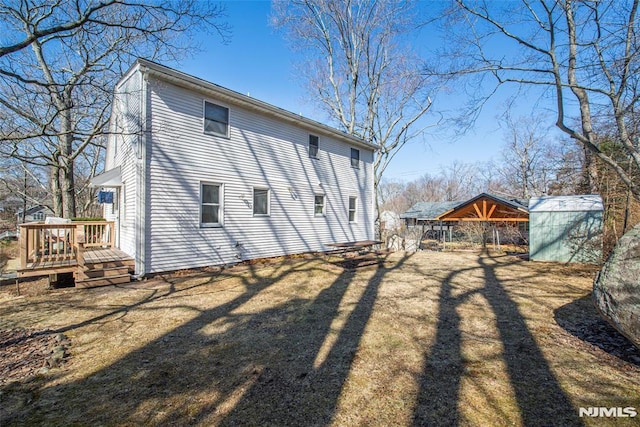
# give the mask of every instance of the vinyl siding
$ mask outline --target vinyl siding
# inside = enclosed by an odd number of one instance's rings
[[[135,256],[136,204],[136,191],[138,183],[138,178],[136,170],[139,163],[139,153],[141,137],[142,87],[142,80],[140,72],[136,71],[116,87],[110,124],[111,135],[108,141],[107,147],[105,171],[120,166],[123,185],[118,193],[120,210],[117,218],[113,213],[112,204],[104,205],[104,213],[106,220],[119,221],[118,240],[120,249],[130,255]]]
[[[328,249],[326,243],[373,238],[373,151],[360,148],[360,170],[350,167],[351,146],[315,130],[287,123],[150,77],[148,84],[150,129],[147,145],[147,273],[236,262],[241,260]],[[223,183],[223,228],[200,228],[200,182]],[[203,134],[203,103],[204,99],[230,108],[230,137],[226,138]],[[252,187],[270,188],[270,216],[253,217],[252,203]],[[318,159],[310,159],[307,152],[309,132],[320,137]],[[325,194],[325,216],[314,216],[314,198],[316,194]],[[357,196],[357,219],[353,224],[348,221],[348,196]]]
[[[600,263],[602,259],[602,211],[570,212],[530,212],[530,238],[529,247],[531,260],[540,261],[575,262],[590,263]]]

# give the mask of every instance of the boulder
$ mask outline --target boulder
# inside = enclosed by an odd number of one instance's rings
[[[593,294],[595,306],[603,317],[615,328],[632,342],[636,347],[640,348],[640,223],[624,235],[619,241],[600,272],[594,281]]]

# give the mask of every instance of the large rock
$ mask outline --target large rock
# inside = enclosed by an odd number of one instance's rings
[[[610,322],[617,330],[628,338],[636,347],[640,348],[640,224],[638,224],[621,238],[603,268],[594,281],[593,296],[596,307],[604,318]]]

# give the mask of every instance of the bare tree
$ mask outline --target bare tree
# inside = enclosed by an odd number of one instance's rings
[[[76,216],[76,163],[84,162],[83,169],[95,172],[93,160],[99,151],[108,120],[112,86],[137,56],[158,60],[174,60],[194,51],[195,46],[189,45],[189,36],[198,31],[215,31],[225,38],[227,27],[219,22],[224,10],[213,4],[191,0],[177,2],[168,0],[144,2],[65,0],[50,1],[38,0],[14,0],[0,3],[1,31],[8,36],[0,47],[0,104],[4,112],[0,127],[0,153],[25,163],[49,169],[54,212],[58,215],[70,217]],[[90,147],[93,155],[82,155]]]
[[[22,162],[12,159],[1,159],[0,187],[0,194],[4,202],[11,201],[12,208],[2,207],[14,215],[19,208],[24,214],[29,206],[40,205],[48,206],[47,202],[50,198],[49,190],[46,185],[46,171],[41,168],[34,168]],[[15,216],[12,222],[15,227]],[[24,222],[24,217],[18,221]]]
[[[388,210],[397,213],[401,213],[407,210],[410,206],[403,194],[405,190],[405,184],[401,182],[384,179],[378,184],[378,195],[380,202],[380,207],[381,211]]]
[[[504,118],[506,143],[502,153],[502,160],[499,170],[506,184],[512,191],[513,195],[527,199],[533,196],[548,194],[550,185],[554,175],[551,146],[547,131],[541,124],[545,122],[539,117],[525,117],[513,118],[508,112]]]
[[[303,70],[311,93],[320,100],[321,105],[341,129],[380,147],[374,163],[374,184],[377,188],[390,161],[403,146],[423,131],[416,123],[429,111],[431,103],[424,75],[420,71],[420,60],[412,55],[408,46],[403,43],[407,34],[417,28],[413,21],[412,3],[404,1],[330,0],[277,1],[274,6],[274,25],[286,31],[293,46],[308,54]]]
[[[442,185],[443,193],[441,201],[460,201],[465,200],[474,196],[481,192],[485,191],[483,179],[481,179],[482,175],[478,172],[482,165],[478,164],[472,164],[455,161],[446,167],[441,169],[440,173]]]
[[[640,54],[638,34],[638,1],[603,0],[599,1],[553,0],[510,2],[496,2],[456,0],[449,16],[459,20],[451,20],[446,24],[457,33],[464,44],[456,44],[454,65],[442,74],[447,75],[476,75],[485,86],[490,77],[497,85],[514,84],[524,88],[544,88],[555,101],[555,125],[570,137],[581,144],[586,150],[586,165],[592,185],[597,179],[597,170],[590,159],[594,156],[616,172],[636,197],[640,197],[640,185],[626,167],[599,147],[598,136],[602,124],[611,123],[615,124],[615,137],[633,163],[633,169],[640,167],[640,153],[635,126],[634,107],[638,99]],[[496,92],[494,86],[488,93]]]

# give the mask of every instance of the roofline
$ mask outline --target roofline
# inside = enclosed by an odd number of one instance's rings
[[[577,198],[593,198],[592,207],[597,205],[597,209],[580,210],[587,212],[599,212],[604,211],[604,202],[602,196],[598,194],[583,194],[581,195],[576,195],[538,196],[530,198],[529,203],[529,208],[530,212],[574,212],[577,210],[569,209],[552,209],[548,208],[542,209],[539,208],[541,202],[547,201],[551,202],[560,199],[571,200]],[[532,207],[532,201],[534,204]]]
[[[529,214],[529,210],[518,204],[517,205],[510,201],[487,193],[480,193],[480,194],[472,198],[460,203],[451,209],[439,215],[435,220],[441,220],[442,217],[458,209],[463,206],[473,202],[483,197],[489,198],[499,203],[505,204],[512,208],[520,211],[524,213]]]
[[[143,72],[158,78],[168,81],[177,85],[202,92],[210,92],[222,99],[242,106],[246,108],[268,114],[289,122],[308,127],[325,133],[337,138],[342,141],[368,150],[375,151],[379,149],[378,145],[367,142],[361,139],[332,127],[251,97],[174,69],[139,57],[119,81],[116,87],[124,81],[138,68]]]

